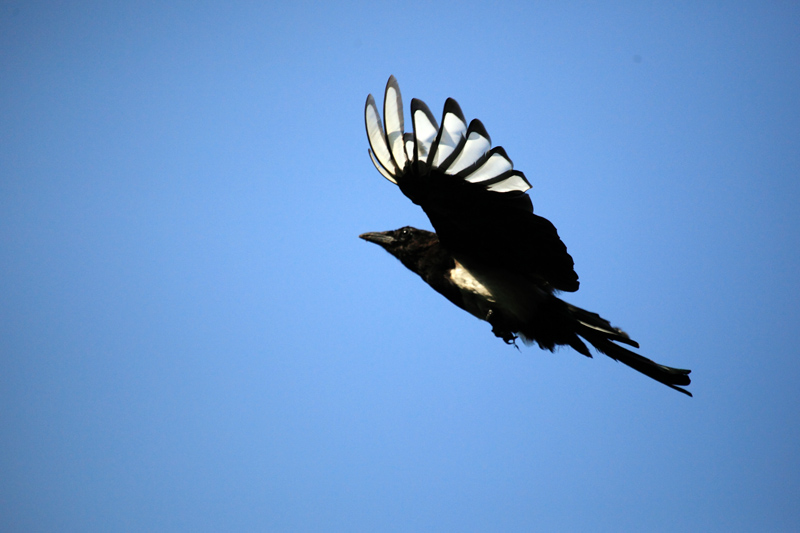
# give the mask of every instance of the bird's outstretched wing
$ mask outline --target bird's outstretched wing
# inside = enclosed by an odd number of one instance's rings
[[[386,85],[383,120],[371,93],[367,98],[365,109],[365,123],[370,146],[369,154],[374,165],[385,178],[398,185],[404,194],[423,209],[429,218],[442,244],[454,254],[463,254],[488,265],[499,266],[536,279],[559,291],[577,291],[579,284],[573,261],[552,223],[534,213],[530,197],[525,193],[531,186],[522,172],[513,169],[513,164],[502,147],[491,148],[491,140],[482,123],[475,118],[468,125],[459,104],[451,97],[445,102],[441,128],[425,103],[417,99],[411,101],[412,133],[405,133],[402,98],[396,79],[392,75]]]

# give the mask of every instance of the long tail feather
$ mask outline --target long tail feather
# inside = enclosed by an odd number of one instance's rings
[[[626,333],[621,330],[610,325],[610,323],[598,315],[573,306],[569,305],[570,310],[578,322],[577,334],[589,342],[597,351],[606,355],[671,388],[692,397],[690,392],[681,387],[689,385],[691,381],[689,376],[690,370],[674,368],[659,364],[651,360],[614,343],[613,341],[624,343],[637,348],[639,344],[630,339]]]

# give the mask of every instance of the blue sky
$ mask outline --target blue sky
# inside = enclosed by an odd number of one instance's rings
[[[57,2],[2,1],[0,12],[0,527],[5,531],[785,531],[800,529],[800,394],[798,246],[800,239],[800,7],[790,2],[443,3]],[[380,102],[388,75],[396,75],[406,102],[418,96],[438,115],[447,96],[457,98],[468,120],[477,117],[530,180],[535,211],[554,222],[576,263],[582,290],[564,299],[604,315],[642,344],[642,353],[665,364],[693,369],[689,399],[601,355],[589,360],[571,351],[514,350],[492,336],[489,325],[454,307],[382,250],[356,235],[408,225],[430,228],[423,213],[377,173],[368,159],[362,107],[370,91]]]

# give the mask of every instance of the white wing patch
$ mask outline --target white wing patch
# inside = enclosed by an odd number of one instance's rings
[[[458,103],[450,98],[445,102],[441,129],[426,103],[417,99],[411,100],[411,114],[413,133],[405,133],[401,93],[396,79],[392,75],[387,82],[384,98],[384,114],[383,122],[373,96],[368,95],[365,107],[365,122],[370,148],[369,152],[372,162],[384,177],[395,184],[408,171],[410,162],[418,162],[433,170],[460,178],[494,192],[512,192],[523,193],[531,188],[523,173],[513,170],[513,164],[501,147],[491,148],[491,140],[482,123],[476,119],[471,121],[468,126]],[[442,174],[430,173],[433,179]]]
[[[365,108],[365,118],[366,128],[371,149],[375,157],[372,162],[377,161],[384,170],[393,176],[397,176],[397,168],[392,159],[382,127],[378,110],[373,97],[369,94]]]
[[[454,161],[447,170],[447,174],[457,174],[472,166],[488,151],[491,146],[491,140],[480,122],[476,119],[471,122],[467,135],[466,143]]]
[[[498,192],[510,192],[530,189],[531,187],[523,175],[517,171],[513,171],[510,176],[488,186],[487,189]]]
[[[434,154],[432,162],[432,167],[442,170],[446,170],[449,165],[448,159],[452,155],[456,157],[466,136],[467,126],[466,121],[460,108],[455,100],[449,98],[446,102],[443,114],[442,125],[437,138],[434,149]]]
[[[435,119],[426,104],[420,100],[416,99],[412,99],[411,107],[414,132],[416,143],[416,156],[418,161],[427,161],[428,155],[432,144],[438,133],[438,126]]]
[[[368,149],[368,152],[373,163],[376,168],[385,178],[393,183],[397,184],[396,180],[378,161],[372,151]]]
[[[466,177],[466,181],[477,183],[493,179],[513,169],[513,165],[506,155],[504,150],[500,147],[492,150],[488,158],[473,172]]]
[[[404,142],[406,155],[408,161],[413,161],[414,157],[414,150],[415,144],[413,134],[409,133],[404,133]]]
[[[395,163],[400,170],[404,169],[406,162],[406,155],[404,145],[404,121],[402,105],[402,99],[396,79],[392,75],[387,83],[384,102],[384,118],[386,135],[389,147]]]

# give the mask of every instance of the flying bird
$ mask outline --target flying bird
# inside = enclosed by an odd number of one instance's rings
[[[410,107],[413,133],[404,131],[403,103],[397,80],[391,75],[385,89],[383,119],[371,93],[366,99],[365,118],[370,157],[377,170],[426,213],[436,233],[407,226],[391,231],[363,233],[360,238],[379,245],[454,304],[491,325],[493,334],[512,345],[518,339],[551,351],[557,346],[569,346],[588,357],[592,356],[584,341],[592,345],[594,349],[676,390],[691,396],[682,386],[690,385],[689,370],[663,366],[620,345],[638,348],[639,344],[599,315],[572,305],[555,296],[559,291],[574,292],[580,287],[573,260],[551,221],[533,213],[533,205],[526,191],[532,187],[522,172],[515,170],[503,147],[491,147],[490,136],[477,118],[468,123],[458,103],[450,97],[446,100],[440,127],[424,101],[412,99]]]

